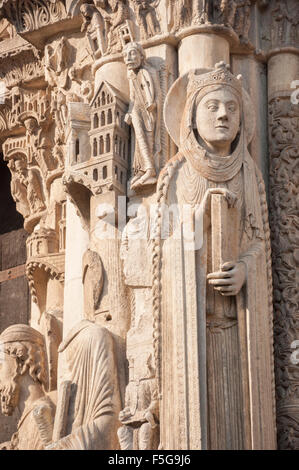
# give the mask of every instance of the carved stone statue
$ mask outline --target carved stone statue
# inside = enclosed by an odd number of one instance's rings
[[[251,9],[251,4],[252,4],[250,0],[239,0],[237,4],[236,16],[235,19],[234,28],[243,43],[248,43],[248,39],[249,31],[251,23],[250,19]]]
[[[11,190],[12,196],[16,204],[17,209],[23,216],[25,219],[29,215],[30,211],[29,205],[27,197],[27,186],[25,183],[25,177],[23,173],[24,171],[24,165],[21,159],[17,159],[15,160],[11,160],[8,165],[12,175],[11,184]]]
[[[168,11],[169,21],[171,24],[171,31],[174,32],[178,31],[182,27],[189,25],[191,20],[192,14],[192,8],[189,0],[185,1],[186,0],[169,0]]]
[[[114,52],[120,50],[121,44],[119,36],[119,29],[124,22],[129,18],[129,10],[127,0],[93,0],[94,5],[95,5],[103,18],[105,23],[107,46],[106,54]]]
[[[129,43],[124,50],[124,58],[128,71],[128,76],[130,87],[130,103],[128,112],[125,118],[126,123],[133,126],[135,133],[134,175],[131,182],[131,188],[136,190],[137,187],[155,184],[157,180],[155,162],[156,164],[161,148],[160,136],[161,118],[161,93],[158,72],[145,60],[145,54],[141,46],[136,43]]]
[[[119,448],[117,432],[119,426],[118,415],[121,409],[120,374],[116,340],[108,330],[94,323],[95,317],[100,304],[104,281],[104,271],[101,259],[98,253],[89,249],[85,253],[83,257],[83,273],[82,280],[84,287],[84,319],[73,327],[59,347],[59,363],[63,379],[58,390],[58,400],[52,442],[48,448],[52,450],[70,449],[79,450],[106,450]]]
[[[22,158],[18,158],[13,161],[11,161],[9,165],[12,175],[11,188],[13,197],[17,204],[19,204],[20,211],[24,217],[28,216],[29,212],[34,213],[39,212],[45,209],[44,197],[42,188],[41,177],[37,169],[33,168],[27,168],[25,160]]]
[[[136,9],[137,13],[137,19],[140,29],[141,39],[147,39],[161,32],[159,23],[157,19],[156,10],[160,0],[149,0],[145,1],[141,0],[135,0]]]
[[[177,80],[170,90],[165,105],[165,118],[168,131],[180,149],[179,153],[169,161],[160,176],[157,188],[159,205],[156,236],[153,249],[153,301],[155,322],[155,354],[162,397],[160,415],[162,449],[275,449],[275,426],[272,351],[271,263],[266,198],[262,177],[247,149],[254,133],[254,118],[252,105],[239,77],[234,77],[222,61],[212,71],[204,70],[194,71]],[[165,226],[166,207],[178,207],[178,213],[165,234],[161,227]]]
[[[119,440],[122,450],[134,450],[134,440],[137,442],[137,450],[149,450],[157,448],[157,436],[159,416],[159,406],[157,385],[152,355],[145,356],[142,354],[136,359],[129,358],[129,367],[131,371],[129,383],[126,389],[125,407],[120,413],[119,418],[123,425],[118,431]],[[135,440],[134,433],[137,435]]]
[[[106,329],[87,320],[83,320],[72,329],[59,347],[60,357],[64,364],[63,380],[71,385],[67,396],[62,393],[64,382],[60,388],[53,437],[53,443],[49,445],[48,449],[53,450],[71,449],[76,450],[105,450],[118,448],[117,432],[118,424],[117,416],[121,408],[120,395],[114,342],[111,333]]]
[[[9,416],[16,410],[20,417],[18,424],[17,432],[13,435],[11,441],[0,445],[0,449],[15,450],[42,450],[51,439],[53,427],[55,408],[51,400],[46,394],[48,384],[45,345],[43,336],[39,332],[27,325],[19,324],[7,328],[0,336],[0,392],[2,413]]]

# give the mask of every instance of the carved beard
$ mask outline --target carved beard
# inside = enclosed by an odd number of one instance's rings
[[[13,414],[14,410],[17,406],[19,401],[19,388],[18,383],[16,379],[18,377],[14,377],[9,383],[5,385],[0,389],[1,409],[3,414],[7,416],[11,416]]]

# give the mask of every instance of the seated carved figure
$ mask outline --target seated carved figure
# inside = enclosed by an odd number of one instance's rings
[[[17,324],[6,329],[0,336],[0,393],[2,413],[11,416],[16,409],[20,414],[17,431],[12,437],[11,441],[0,445],[0,449],[15,450],[42,450],[51,438],[55,408],[52,402],[46,394],[47,385],[46,364],[46,356],[43,336],[39,332],[27,325]]]
[[[71,449],[76,450],[95,450],[114,449],[118,448],[117,434],[118,422],[117,418],[121,405],[113,337],[107,329],[87,320],[83,320],[72,329],[59,347],[60,357],[65,366],[63,377],[70,385],[69,398],[65,400],[60,388],[57,408],[65,418],[65,422],[61,425],[62,432],[54,433],[61,437],[47,448],[53,450]],[[55,432],[56,430],[56,422],[61,422],[59,414],[55,419]],[[63,401],[61,408],[59,405],[59,401]]]

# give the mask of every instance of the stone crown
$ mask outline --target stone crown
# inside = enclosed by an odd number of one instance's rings
[[[220,62],[215,65],[215,69],[211,71],[204,74],[198,75],[194,71],[189,74],[189,80],[187,92],[188,96],[194,92],[199,91],[204,88],[209,86],[216,85],[224,85],[232,87],[240,96],[242,93],[242,76],[239,74],[236,78],[230,71],[230,66],[222,62]]]

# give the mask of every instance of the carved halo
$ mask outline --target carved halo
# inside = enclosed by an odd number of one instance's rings
[[[212,69],[196,69],[178,78],[171,87],[166,97],[164,108],[164,121],[168,132],[172,139],[179,148],[180,144],[180,138],[181,118],[183,115],[187,99],[187,92],[189,76],[189,73],[194,73],[197,75],[205,74],[212,71]],[[245,133],[247,140],[247,145],[250,143],[254,135],[256,119],[252,100],[246,90],[242,86],[243,117],[243,121],[245,125]]]
[[[18,117],[18,123],[23,125],[25,121],[29,119],[33,119],[36,121],[37,125],[39,124],[39,120],[40,120],[38,115],[35,111],[29,110],[31,111],[25,111],[21,113]]]

